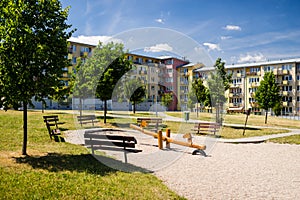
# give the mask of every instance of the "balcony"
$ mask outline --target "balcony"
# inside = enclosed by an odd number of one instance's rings
[[[257,75],[257,72],[247,72],[246,74],[250,76],[254,76]]]
[[[288,85],[289,81],[288,83],[288,80],[283,80],[282,83],[282,85]]]
[[[285,101],[283,103],[282,101],[282,105],[285,107],[288,107],[289,106],[289,102]]]
[[[289,92],[287,91],[283,91],[282,94],[284,96],[288,96],[289,94]]]
[[[251,85],[251,87],[258,87],[259,86],[259,82],[252,82]]]
[[[241,77],[241,73],[237,73],[236,76],[236,77],[240,78]]]
[[[235,83],[231,83],[230,86],[230,88],[239,88],[240,86],[240,85]]]
[[[258,103],[256,102],[250,102],[251,107],[254,108],[258,107]]]
[[[255,96],[255,92],[251,92],[250,94],[253,99]]]
[[[276,69],[273,70],[274,75],[278,75],[278,70]]]
[[[276,75],[288,75],[289,74],[288,70],[278,70],[277,74],[273,73]]]
[[[73,56],[70,52],[68,55],[68,60],[71,60]]]
[[[231,98],[235,95],[233,93],[229,93],[229,97]]]

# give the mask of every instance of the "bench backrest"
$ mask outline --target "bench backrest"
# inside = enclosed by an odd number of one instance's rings
[[[140,122],[144,121],[148,123],[162,123],[162,118],[137,118],[137,123],[142,123]]]
[[[108,147],[116,147],[114,146],[122,147],[125,149],[127,148],[125,147],[131,148],[135,148],[135,144],[137,144],[137,143],[136,139],[132,136],[114,135],[109,135],[93,132],[85,132],[84,136],[85,140],[85,145],[94,149],[95,151],[95,148],[104,149]]]
[[[45,122],[48,129],[48,130],[51,129],[51,126],[55,126],[56,129],[58,129],[58,126],[57,122],[59,121],[58,115],[52,115],[48,116],[43,116],[44,120],[44,122]]]

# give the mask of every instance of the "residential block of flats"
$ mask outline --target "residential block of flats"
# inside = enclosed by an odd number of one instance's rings
[[[134,78],[138,78],[143,81],[146,86],[147,92],[147,97],[146,102],[137,107],[138,110],[148,110],[155,103],[160,103],[163,93],[171,93],[173,100],[167,109],[172,111],[179,110],[184,111],[188,110],[188,94],[191,90],[191,84],[194,79],[201,78],[205,81],[209,77],[209,73],[214,70],[212,67],[204,66],[200,61],[197,63],[191,63],[184,58],[180,58],[169,56],[163,56],[157,57],[127,53],[127,58],[132,61],[133,65],[130,76]],[[277,82],[281,88],[282,102],[282,115],[299,115],[300,111],[300,58],[289,59],[274,61],[269,61],[243,64],[225,65],[227,73],[232,73],[232,82],[230,88],[225,94],[228,100],[226,110],[235,112],[249,109],[256,114],[262,114],[263,110],[259,109],[258,105],[254,97],[261,80],[262,80],[265,72],[273,71],[276,77]],[[73,70],[79,59],[83,62],[91,56],[93,49],[97,46],[78,42],[70,41],[69,52],[68,57],[71,63],[70,67],[66,68],[62,79],[68,86],[69,75]],[[95,106],[95,109],[102,109],[102,104],[101,100],[91,100],[91,103],[87,102],[86,108],[89,109],[90,106]],[[118,109],[129,109],[128,104],[125,108],[122,104]],[[52,103],[53,108],[57,107],[58,105]]]

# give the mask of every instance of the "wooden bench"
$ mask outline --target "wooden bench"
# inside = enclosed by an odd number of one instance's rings
[[[57,137],[57,136],[61,135],[61,134],[60,130],[58,126],[59,122],[58,122],[59,120],[58,115],[50,115],[48,116],[43,116],[44,121],[46,125],[51,141],[52,140],[54,136],[55,141]]]
[[[216,132],[218,132],[220,128],[220,124],[219,123],[209,122],[199,122],[201,123],[196,123],[192,129],[191,130],[196,132],[196,134],[209,134],[213,133],[215,136]]]
[[[77,119],[81,126],[84,124],[92,124],[93,127],[95,123],[98,122],[98,121],[95,115],[80,115],[82,116],[77,116]]]
[[[98,149],[107,150],[115,150],[119,149],[116,147],[122,147],[123,151],[124,150],[135,152],[140,152],[141,150],[134,149],[136,144],[137,144],[137,140],[132,136],[121,135],[111,134],[106,134],[100,133],[103,131],[95,130],[86,130],[84,134],[85,144],[87,147],[92,149],[92,152],[94,155],[94,151]]]
[[[158,130],[159,126],[163,125],[162,124],[162,118],[155,118],[139,117],[141,118],[137,118],[137,124],[142,127],[148,127],[152,128],[156,133]],[[153,128],[153,127],[156,128],[154,130]]]

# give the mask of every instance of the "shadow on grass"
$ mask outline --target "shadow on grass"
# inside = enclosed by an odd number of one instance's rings
[[[50,172],[70,171],[83,172],[104,176],[118,171],[131,172],[138,172],[147,173],[151,172],[151,171],[126,163],[104,156],[99,155],[83,154],[79,155],[63,154],[53,153],[49,153],[45,156],[32,156],[18,157],[14,157],[17,163],[22,164],[27,164],[31,165],[35,169],[42,169],[47,170]]]
[[[243,127],[238,126],[240,127],[237,126],[227,126],[227,127],[235,129],[242,130],[245,128]],[[261,128],[250,127],[246,127],[245,130],[261,130]]]
[[[67,154],[49,153],[45,156],[33,156],[19,157],[15,157],[16,162],[20,164],[27,164],[31,165],[35,169],[42,169],[47,170],[50,172],[68,171],[85,172],[99,175],[104,176],[109,173],[117,171],[104,165],[95,159],[92,155],[88,154],[75,155]]]

